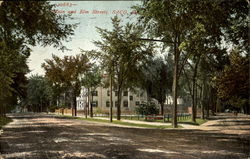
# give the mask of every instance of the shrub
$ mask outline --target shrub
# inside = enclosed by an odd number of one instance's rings
[[[141,104],[137,107],[135,109],[136,113],[142,115],[158,114],[159,114],[159,110],[156,105],[157,104],[151,103],[145,103]]]

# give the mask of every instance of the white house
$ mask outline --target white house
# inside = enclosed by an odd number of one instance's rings
[[[135,92],[128,90],[123,91],[122,93],[121,106],[121,110],[133,111],[135,107],[139,105],[143,102],[146,102],[147,100],[147,95],[146,91],[139,89],[138,88]],[[110,90],[107,88],[102,87],[98,87],[93,93],[93,105],[94,109],[98,109],[104,111],[108,111],[110,106]],[[77,97],[77,110],[84,110],[84,109],[87,104],[88,98],[87,93],[87,89],[83,87],[82,86],[80,95],[81,96]],[[113,91],[112,93],[113,99],[113,109],[116,110],[117,104],[117,91]],[[90,98],[92,98],[91,95]]]

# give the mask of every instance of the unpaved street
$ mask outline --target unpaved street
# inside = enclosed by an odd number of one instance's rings
[[[160,159],[164,158],[171,159],[197,159],[201,158],[216,159],[246,159],[250,158],[250,119],[247,117],[241,117],[224,120],[222,118],[220,122],[216,122],[212,121],[204,126],[204,129],[170,129],[164,130],[154,129],[121,127],[105,124],[72,119],[55,118],[51,115],[35,114],[25,114],[21,115],[12,115],[13,122],[6,126],[0,140],[0,151],[2,157],[8,159],[14,158],[37,159],[35,158],[44,159],[48,158],[55,159],[63,158],[68,159],[113,159],[134,159],[138,158],[145,159]],[[211,129],[208,127],[216,127],[216,129]],[[240,131],[237,133],[238,128]]]

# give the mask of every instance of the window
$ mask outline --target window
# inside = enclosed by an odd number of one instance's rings
[[[106,107],[110,107],[110,101],[106,101]]]
[[[118,101],[115,101],[115,107],[119,106],[118,105]]]
[[[98,107],[98,101],[93,101],[92,104],[93,107]]]
[[[123,101],[123,107],[128,107],[128,101]]]
[[[128,91],[124,91],[123,94],[123,96],[128,96]]]
[[[118,96],[118,91],[115,91],[115,96]]]
[[[94,96],[98,96],[98,91],[92,91],[92,95]]]
[[[129,97],[130,101],[133,101],[133,96],[131,96]]]
[[[110,96],[110,92],[111,91],[107,90],[107,96]]]
[[[135,104],[137,106],[141,103],[138,101],[136,101]]]

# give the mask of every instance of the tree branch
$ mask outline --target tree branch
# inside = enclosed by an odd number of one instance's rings
[[[173,43],[175,42],[161,39],[152,39],[142,38],[138,38],[134,40],[136,40],[150,41],[160,42]]]

